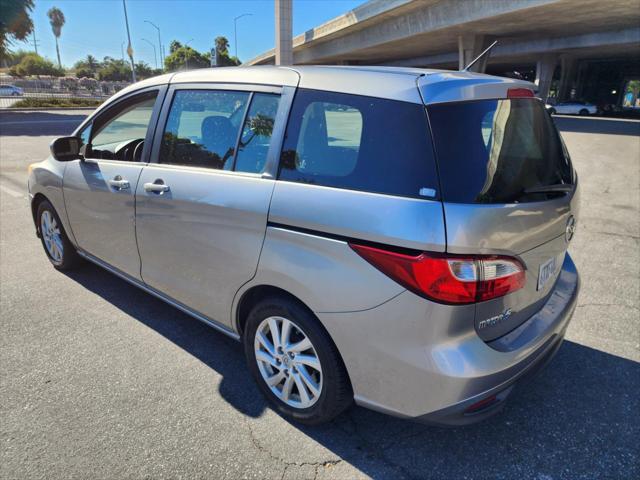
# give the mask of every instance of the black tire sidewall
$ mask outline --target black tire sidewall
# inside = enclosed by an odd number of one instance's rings
[[[327,333],[312,314],[298,303],[287,298],[276,298],[260,301],[250,312],[245,325],[243,340],[247,365],[260,389],[274,407],[281,414],[304,424],[317,424],[325,422],[333,418],[349,406],[353,397],[344,366],[335,346]],[[272,316],[278,316],[283,317],[291,321],[305,333],[313,345],[321,364],[323,377],[322,387],[319,399],[312,406],[305,409],[298,409],[287,405],[276,396],[266,384],[259,370],[255,356],[254,348],[255,334],[258,327],[263,320]]]

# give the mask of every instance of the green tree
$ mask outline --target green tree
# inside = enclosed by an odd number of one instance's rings
[[[223,36],[219,36],[215,38],[215,46],[216,50],[219,55],[224,55],[228,56],[228,54],[229,42],[227,38]]]
[[[60,36],[62,28],[66,21],[64,15],[62,11],[56,7],[53,7],[46,13],[50,20],[50,22],[55,39],[56,43],[56,50],[58,63],[58,67],[62,69],[58,40]]]
[[[25,56],[30,54],[34,54],[35,52],[20,49],[16,51],[12,52],[6,52],[6,56],[2,59],[8,68],[9,67],[19,64]]]
[[[12,44],[15,40],[21,41],[26,39],[33,30],[33,23],[30,14],[34,7],[34,0],[0,0],[0,59],[5,60],[8,52],[8,46]]]
[[[169,71],[174,71],[184,69],[207,68],[210,64],[210,59],[209,54],[203,54],[188,46],[182,46],[177,40],[170,43],[170,55],[165,58],[165,68]]]
[[[33,53],[31,53],[24,56],[20,62],[20,63],[12,67],[8,72],[13,76],[17,76],[22,77],[32,75],[37,75],[62,76],[65,74],[64,70],[54,65],[51,61]]]
[[[142,61],[139,61],[139,62],[135,64],[136,73],[139,78],[142,79],[149,78],[155,75],[155,70],[151,68],[148,64]]]
[[[216,51],[217,59],[217,66],[235,66],[240,64],[240,61],[235,57],[231,57],[228,50],[229,48],[229,43],[226,37],[222,36],[216,37],[214,42]]]
[[[182,48],[182,44],[178,41],[176,40],[174,40],[170,42],[170,54],[173,53],[179,49]]]
[[[129,81],[131,78],[131,69],[129,63],[120,59],[116,59],[106,56],[103,61],[102,64],[97,73],[97,77],[99,80],[120,81]]]
[[[96,58],[91,55],[87,55],[85,59],[78,61],[74,64],[74,68],[76,77],[80,78],[84,77],[89,78],[95,78],[99,69],[101,65]]]

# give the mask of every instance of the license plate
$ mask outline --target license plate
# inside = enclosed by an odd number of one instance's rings
[[[537,290],[541,290],[550,278],[552,278],[556,270],[556,257],[553,257],[540,265],[539,270],[538,281],[537,286]]]

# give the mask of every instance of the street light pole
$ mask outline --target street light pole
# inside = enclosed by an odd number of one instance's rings
[[[135,65],[133,55],[133,50],[131,42],[126,6],[126,2],[127,1],[123,0],[123,5],[125,17],[126,31],[127,29],[128,45],[127,52],[130,58],[132,71],[132,80],[134,84],[136,82]]]
[[[154,61],[156,69],[158,69],[158,62],[156,54],[156,48],[154,44],[148,40],[144,38],[142,38],[140,39],[146,42],[150,45],[152,46],[154,53]]]
[[[195,38],[191,38],[189,41],[185,42],[184,46],[185,48],[185,70],[187,70],[189,69],[188,64],[188,52],[187,48],[190,42],[191,43],[194,39]]]
[[[162,44],[161,39],[160,28],[152,22],[147,20],[144,20],[145,23],[149,23],[151,25],[156,29],[158,34],[159,50],[160,55],[161,59],[162,68],[164,71],[164,62],[165,52],[163,52]]]
[[[252,13],[244,13],[234,18],[234,41],[235,53],[235,57],[238,58],[238,51],[237,32],[237,20],[243,17],[248,16],[252,16]]]

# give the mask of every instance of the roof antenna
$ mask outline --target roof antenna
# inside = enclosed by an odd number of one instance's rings
[[[483,57],[490,52],[490,51],[498,42],[498,40],[495,40],[492,44],[481,53],[465,67],[462,71],[462,72],[466,72]]]

